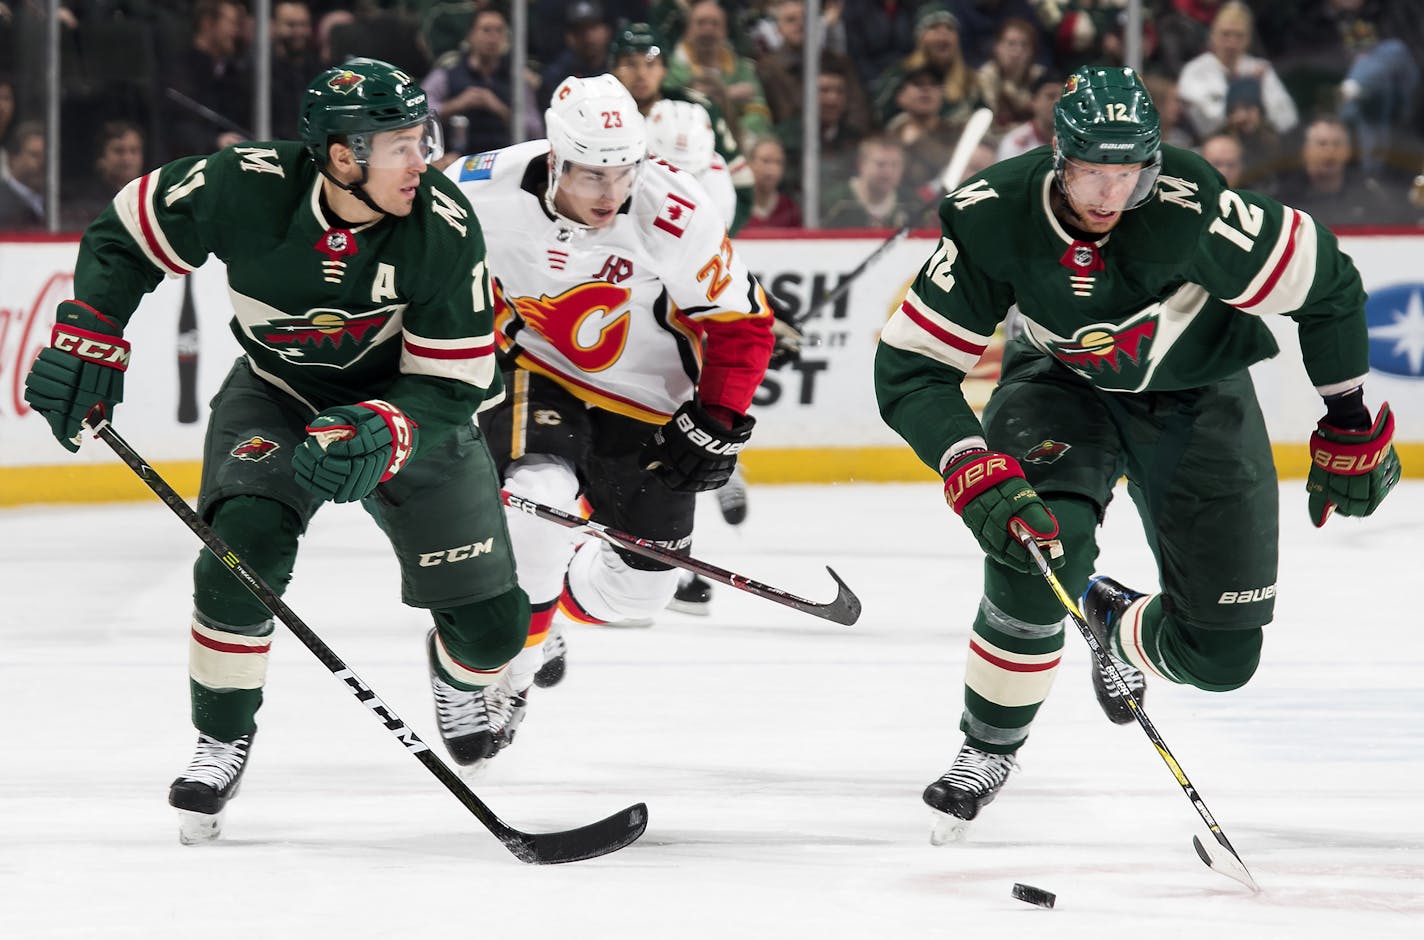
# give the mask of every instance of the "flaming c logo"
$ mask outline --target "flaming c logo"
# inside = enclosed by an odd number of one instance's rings
[[[591,373],[608,369],[620,356],[626,343],[629,329],[629,311],[624,307],[631,293],[628,289],[603,282],[589,282],[572,288],[556,296],[506,298],[527,326],[543,336],[578,369]]]

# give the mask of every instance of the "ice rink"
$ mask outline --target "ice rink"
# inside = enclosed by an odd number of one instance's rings
[[[748,522],[733,530],[706,501],[695,553],[706,560],[819,601],[835,594],[822,565],[833,565],[865,602],[861,622],[843,628],[719,586],[710,618],[665,613],[651,629],[574,628],[566,682],[535,694],[517,742],[470,785],[507,822],[530,830],[570,828],[645,800],[651,821],[642,841],[608,858],[541,868],[520,864],[280,625],[253,757],[220,844],[180,847],[165,789],[191,753],[186,664],[193,535],[160,502],[0,511],[0,596],[4,598],[0,690],[5,716],[0,776],[0,938],[588,938],[999,937],[1384,938],[1424,936],[1424,537],[1424,481],[1408,480],[1371,520],[1334,519],[1319,532],[1307,522],[1303,481],[1283,483],[1280,596],[1259,672],[1248,688],[1224,696],[1152,684],[1145,709],[1265,890],[1258,897],[1201,865],[1190,845],[1201,820],[1139,727],[1109,725],[1092,699],[1087,648],[1071,626],[1062,670],[1009,785],[960,846],[930,847],[920,791],[955,754],[967,631],[980,591],[978,549],[932,485],[752,487]],[[356,507],[329,506],[314,521],[287,602],[439,754],[422,645],[428,615],[399,606],[397,568],[374,524]],[[1110,510],[1100,567],[1131,586],[1156,587],[1133,509],[1124,496]],[[1014,881],[1057,893],[1056,910],[1034,908],[1009,897]]]

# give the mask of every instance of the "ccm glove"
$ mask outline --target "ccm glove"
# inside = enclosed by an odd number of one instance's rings
[[[1333,512],[1337,511],[1344,516],[1369,516],[1400,479],[1400,463],[1392,443],[1394,420],[1388,403],[1383,404],[1372,424],[1360,398],[1358,420],[1352,421],[1336,416],[1340,409],[1331,404],[1331,413],[1321,420],[1310,440],[1312,464],[1307,480],[1308,508],[1311,520],[1317,528],[1323,526]],[[1341,427],[1341,423],[1354,424],[1358,427]]]
[[[642,449],[640,464],[671,490],[693,492],[717,489],[727,482],[735,467],[738,454],[750,438],[755,419],[737,414],[729,409],[719,409],[733,423],[729,426],[711,416],[695,398],[684,403],[667,423],[656,431]]]
[[[26,377],[24,398],[34,410],[45,418],[58,441],[71,452],[78,452],[85,418],[97,409],[96,418],[112,418],[115,406],[123,399],[123,379],[130,357],[130,346],[115,323],[87,305],[75,300],[60,302],[50,346],[41,350]]]
[[[1056,537],[1059,531],[1058,521],[1027,481],[1018,462],[1010,456],[976,447],[960,454],[945,469],[945,499],[964,521],[990,559],[1019,571],[1030,572],[1038,569],[1027,551],[1013,533],[1010,526],[1016,521],[1022,524],[1047,551],[1051,566],[1062,565],[1062,548]]]
[[[293,474],[301,484],[318,495],[335,502],[359,501],[373,492],[377,485],[391,479],[406,463],[416,447],[417,426],[403,411],[385,401],[371,400],[354,405],[336,406],[320,413],[306,428],[310,436],[293,453]]]

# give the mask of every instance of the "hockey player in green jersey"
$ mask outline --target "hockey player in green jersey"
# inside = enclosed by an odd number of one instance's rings
[[[503,394],[494,358],[491,300],[481,229],[459,188],[426,166],[440,154],[438,130],[419,85],[386,62],[358,59],[318,74],[303,94],[301,142],[242,143],[208,156],[180,159],[132,181],[85,231],[75,273],[75,299],[60,303],[51,346],[41,352],[26,380],[26,399],[66,448],[76,451],[85,419],[110,416],[121,400],[129,347],[122,334],[139,301],[165,277],[188,274],[212,255],[225,262],[234,313],[230,326],[243,350],[211,403],[197,511],[269,585],[282,592],[290,581],[300,536],[324,501],[361,501],[388,537],[400,564],[403,603],[430,610],[435,624],[426,640],[442,735],[462,764],[494,751],[501,676],[527,636],[529,602],[517,583],[493,462],[471,417]],[[184,843],[214,839],[246,766],[263,692],[273,626],[271,614],[206,550],[195,563],[189,662],[192,717],[200,736],[192,761],[169,789]],[[369,593],[361,584],[339,583],[332,589],[349,600]]]
[[[1055,144],[993,166],[946,196],[941,205],[942,238],[883,332],[874,370],[881,415],[945,481],[945,496],[986,552],[984,591],[971,636],[961,728],[966,739],[951,768],[923,794],[935,813],[934,842],[955,838],[1002,787],[1054,678],[1064,641],[1063,610],[1010,529],[1019,522],[1049,551],[1065,589],[1081,597],[1083,613],[1140,700],[1147,677],[1219,692],[1241,687],[1256,669],[1275,594],[1278,532],[1277,479],[1265,425],[1247,367],[1278,352],[1263,315],[1286,315],[1297,322],[1304,364],[1326,410],[1312,437],[1307,507],[1317,527],[1332,513],[1361,517],[1374,511],[1399,477],[1388,404],[1372,416],[1363,399],[1367,341],[1361,278],[1330,232],[1302,213],[1256,193],[1234,191],[1196,154],[1160,143],[1160,120],[1139,78],[1131,69],[1087,67],[1070,74],[1055,112]],[[1096,532],[1117,480],[1125,474],[1158,565],[1161,591],[1147,594],[1091,574],[1097,557]],[[1024,332],[1006,345],[1001,378],[979,421],[966,403],[960,385],[1015,302],[1022,313]],[[1114,723],[1132,721],[1131,711],[1094,666],[1093,682],[1099,702]]]

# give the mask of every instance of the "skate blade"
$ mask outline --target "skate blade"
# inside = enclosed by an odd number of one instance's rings
[[[206,814],[186,810],[178,809],[179,823],[179,842],[184,845],[200,845],[217,840],[221,835],[224,813]]]
[[[710,615],[710,603],[686,602],[674,599],[667,604],[667,609],[672,611],[694,616],[700,616],[704,617]]]
[[[603,628],[611,628],[618,629],[631,628],[638,629],[652,627],[655,622],[653,618],[636,618],[620,621],[610,621],[598,625]],[[668,609],[672,609],[670,604]]]
[[[931,845],[937,846],[962,842],[966,838],[971,821],[961,819],[946,813],[932,810],[932,816],[929,840]]]

